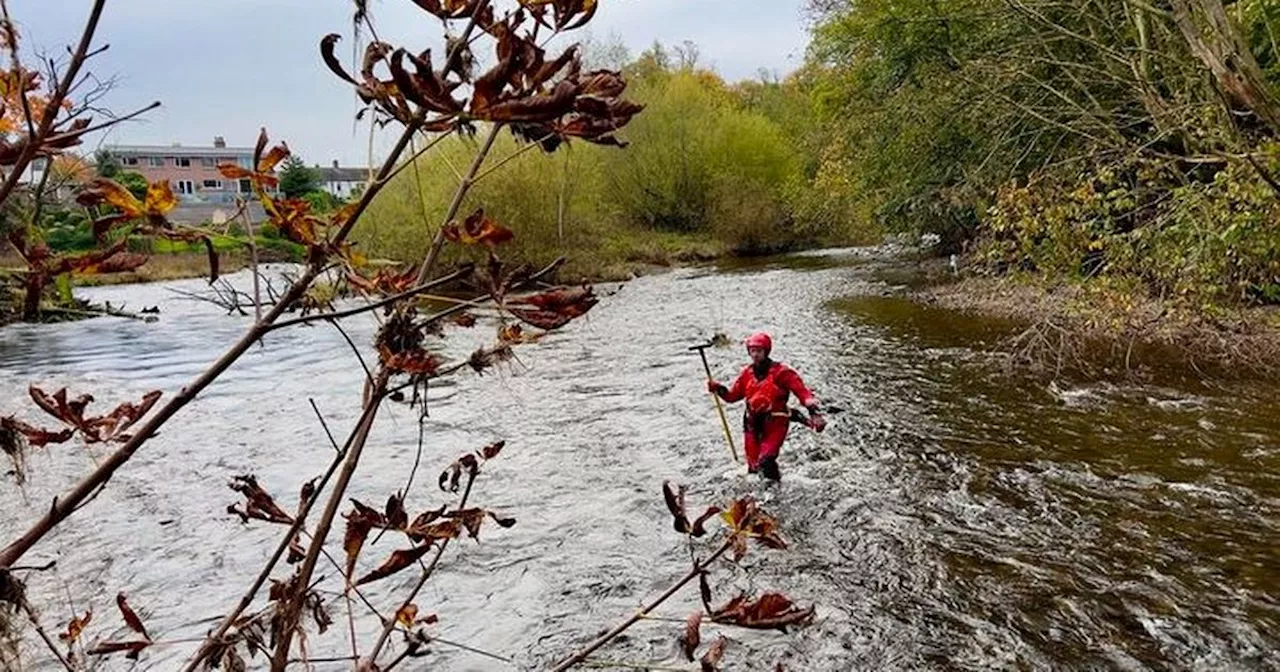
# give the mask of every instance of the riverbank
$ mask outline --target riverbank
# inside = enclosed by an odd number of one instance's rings
[[[1272,307],[1230,308],[1214,306],[1191,306],[1173,300],[1150,298],[1135,287],[1102,279],[1080,284],[1030,277],[991,277],[969,276],[913,290],[909,297],[923,304],[982,316],[1015,321],[1026,328],[998,346],[1015,366],[1048,373],[1072,373],[1093,377],[1149,377],[1157,372],[1188,368],[1202,378],[1280,377],[1280,311]],[[929,273],[938,276],[935,265]]]
[[[562,282],[607,282],[622,281],[684,265],[700,264],[738,256],[724,245],[708,238],[678,235],[654,235],[639,239],[615,240],[590,250],[577,249],[542,250],[528,260],[533,266],[546,263],[562,253],[567,259],[559,273]],[[134,271],[110,274],[74,275],[74,286],[85,287],[133,284],[202,277],[209,276],[209,260],[201,247],[200,251],[152,254],[144,265]],[[228,274],[248,268],[251,262],[247,251],[237,250],[219,250],[219,274]],[[258,256],[261,263],[296,261],[287,254],[273,250],[261,249]],[[0,269],[18,270],[24,266],[20,258],[9,255],[0,255]],[[407,259],[395,259],[400,263],[412,263]]]

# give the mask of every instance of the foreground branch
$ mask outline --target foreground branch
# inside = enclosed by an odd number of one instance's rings
[[[661,605],[687,584],[705,571],[708,566],[733,546],[733,535],[731,534],[719,548],[707,559],[694,564],[691,570],[662,594],[628,619],[598,638],[576,653],[556,665],[550,672],[564,672],[584,662],[590,654],[609,642]]]
[[[283,610],[280,640],[276,646],[271,668],[275,672],[283,672],[287,664],[292,641],[315,567],[333,522],[359,462],[374,422],[377,410],[385,399],[390,373],[384,369],[377,374],[366,404],[367,409],[350,440],[342,468],[312,537],[312,542],[293,582],[295,588],[293,594],[284,600],[281,606]]]
[[[322,271],[325,259],[318,259],[313,261],[270,311],[203,373],[186,386],[160,409],[127,441],[70,491],[55,499],[50,509],[21,536],[0,551],[0,567],[10,567],[58,524],[77,510],[125,464],[142,445],[157,433],[161,426],[211,384],[261,338],[288,308],[299,300]],[[386,158],[379,172],[379,179],[371,183],[358,204],[331,242],[335,248],[341,245],[360,217],[385,184],[381,179],[392,171],[421,122],[420,117],[406,126],[398,141]],[[99,14],[104,0],[98,0],[94,10]],[[0,201],[8,193],[0,189]],[[90,26],[96,25],[96,12]],[[80,45],[87,50],[87,40]]]
[[[0,203],[5,202],[20,180],[42,144],[49,135],[62,105],[88,57],[90,46],[96,31],[107,0],[95,0],[79,42],[73,53],[66,72],[46,104],[39,126],[31,137],[29,136],[17,161],[10,169],[8,176],[0,188]],[[0,559],[0,566],[6,564]]]
[[[212,653],[238,618],[249,606],[287,550],[292,540],[302,531],[313,504],[317,501],[346,455],[356,435],[354,429],[345,444],[336,455],[314,490],[312,497],[300,503],[300,508],[293,523],[282,538],[273,554],[235,608],[222,621],[217,629],[205,639],[197,653],[184,668],[184,672],[194,672],[200,664]],[[372,420],[371,416],[376,412],[379,400],[372,399],[365,406],[363,413],[357,423],[357,429]]]

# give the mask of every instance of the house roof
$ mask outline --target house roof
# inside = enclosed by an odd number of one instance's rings
[[[322,182],[363,182],[368,180],[369,172],[367,168],[357,167],[316,167],[315,169],[318,173]]]
[[[198,157],[205,156],[220,157],[253,155],[255,148],[242,147],[182,146],[148,145],[107,145],[103,147],[114,154],[125,155],[139,154],[148,155],[181,156],[193,156]]]

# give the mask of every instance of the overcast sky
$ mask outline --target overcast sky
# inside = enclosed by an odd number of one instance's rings
[[[275,139],[283,139],[309,163],[326,163],[337,158],[345,165],[364,165],[367,156],[368,128],[355,129],[352,121],[357,102],[349,88],[331,75],[319,60],[318,41],[332,31],[345,35],[338,54],[349,60],[351,3],[347,0],[109,0],[96,43],[110,43],[110,49],[90,62],[95,75],[118,77],[118,86],[104,103],[119,114],[158,100],[164,104],[142,122],[126,124],[112,131],[106,142],[136,144],[210,144],[214,135],[224,135],[230,145],[252,145],[259,127],[265,125]],[[669,45],[691,40],[699,46],[700,60],[730,79],[752,78],[762,69],[784,75],[800,64],[807,39],[802,0],[602,0],[589,34],[598,41],[621,40],[634,55],[657,40]],[[9,0],[9,7],[22,32],[25,50],[36,46],[57,54],[78,39],[91,0]],[[439,36],[439,26],[408,0],[368,0],[381,38],[417,51]]]

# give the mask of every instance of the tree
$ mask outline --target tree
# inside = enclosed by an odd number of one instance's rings
[[[305,165],[301,159],[295,156],[289,158],[282,167],[280,178],[280,189],[287,198],[299,198],[310,192],[318,189],[321,181],[318,171]]]
[[[140,200],[145,200],[148,188],[148,182],[145,177],[136,172],[119,172],[114,179],[131,192],[134,196]]]
[[[122,165],[118,157],[109,150],[104,148],[95,152],[94,156],[95,170],[96,174],[100,177],[111,179],[116,177],[122,171]]]

